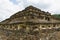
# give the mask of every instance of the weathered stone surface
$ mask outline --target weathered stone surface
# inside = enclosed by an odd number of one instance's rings
[[[28,7],[24,9],[25,10],[20,11],[13,15],[9,18],[5,20],[0,23],[0,39],[3,40],[60,40],[60,34],[59,36],[60,32],[59,33],[60,29],[60,19],[58,19],[54,17],[48,12],[41,11],[41,10],[35,7],[31,6]]]

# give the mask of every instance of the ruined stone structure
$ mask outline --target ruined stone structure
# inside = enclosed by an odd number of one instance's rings
[[[9,18],[5,20],[0,23],[0,40],[60,40],[59,34],[60,32],[59,33],[60,29],[60,19],[57,18],[53,16],[48,12],[41,11],[41,10],[35,7],[31,6],[28,7],[24,9],[25,10],[20,11],[13,15]]]

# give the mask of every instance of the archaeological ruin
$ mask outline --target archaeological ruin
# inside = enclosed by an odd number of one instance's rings
[[[43,11],[40,9],[33,6],[29,6],[27,7],[23,10],[16,13],[9,18],[1,22],[0,23],[0,40],[60,40],[60,19],[55,17],[51,15],[51,13]]]

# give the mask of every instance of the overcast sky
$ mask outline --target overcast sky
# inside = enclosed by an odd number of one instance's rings
[[[52,14],[60,14],[60,0],[0,0],[0,21],[10,17],[12,15],[17,12],[22,10],[26,7],[30,5],[32,5],[42,10],[50,12]]]

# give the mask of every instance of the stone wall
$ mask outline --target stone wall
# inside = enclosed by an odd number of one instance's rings
[[[0,24],[0,39],[5,40],[41,40],[39,39],[46,40],[44,39],[48,40],[47,39],[46,37],[50,38],[49,34],[50,35],[51,35],[55,32],[59,32],[54,29],[57,27],[57,23],[54,27],[54,24],[38,24],[32,25],[28,24],[30,25],[24,24],[2,24],[4,25]],[[54,33],[53,37],[55,35]],[[60,27],[59,26],[59,28],[60,28]]]

